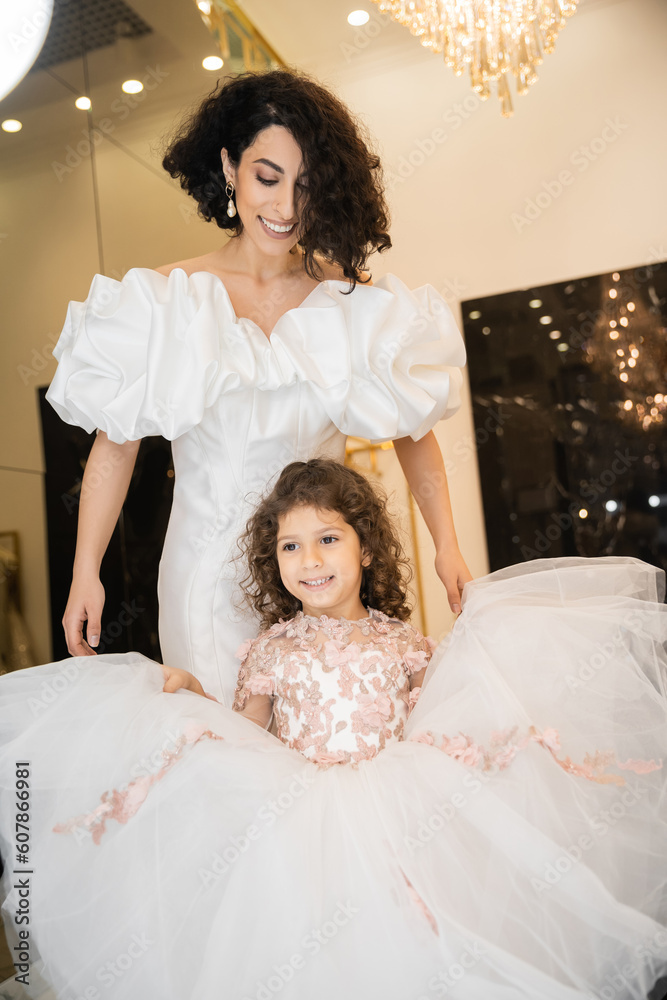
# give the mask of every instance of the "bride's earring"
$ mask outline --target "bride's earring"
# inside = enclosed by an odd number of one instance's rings
[[[227,209],[227,214],[231,219],[237,214],[237,210],[234,202],[232,197],[234,193],[234,186],[231,182],[227,182],[225,192],[229,199]]]

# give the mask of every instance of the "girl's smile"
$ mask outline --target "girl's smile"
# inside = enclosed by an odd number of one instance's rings
[[[333,579],[333,575],[329,577],[323,577],[316,580],[307,580],[301,581],[306,585],[311,588],[316,589],[314,588],[321,589],[329,583]]]
[[[280,518],[277,542],[277,556],[282,581],[287,590],[301,602],[304,614],[358,620],[368,614],[359,597],[364,566],[370,564],[370,556],[362,553],[359,538],[354,529],[335,511],[318,509],[308,506],[299,506]]]

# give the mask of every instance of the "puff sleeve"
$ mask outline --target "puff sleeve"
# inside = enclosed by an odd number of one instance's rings
[[[346,358],[331,359],[328,363],[347,368],[346,376],[319,397],[332,420],[342,432],[379,442],[407,436],[419,441],[439,420],[452,416],[461,406],[462,367],[466,364],[465,345],[449,305],[430,283],[411,291],[396,275],[387,274],[372,286],[360,286],[351,295],[338,294],[347,335],[339,343],[350,352]],[[317,356],[318,345],[311,335],[308,348]],[[327,348],[323,341],[319,351]],[[322,357],[321,368],[327,363]]]
[[[59,364],[46,397],[64,421],[83,427],[88,433],[99,427],[117,444],[157,434],[172,440],[199,423],[204,409],[212,400],[210,394],[218,369],[218,348],[216,344],[216,326],[205,313],[214,311],[214,304],[200,301],[179,282],[145,268],[130,269],[121,282],[99,274],[94,277],[85,302],[70,301],[64,326],[53,353]]]

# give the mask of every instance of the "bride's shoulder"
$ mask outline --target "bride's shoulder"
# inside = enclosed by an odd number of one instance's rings
[[[207,256],[201,256],[155,267],[151,269],[156,272],[168,276],[174,269],[181,269],[189,276],[193,273],[199,270],[204,270],[208,269],[206,265]]]

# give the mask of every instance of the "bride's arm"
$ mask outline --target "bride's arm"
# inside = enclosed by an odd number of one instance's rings
[[[112,443],[103,431],[99,431],[89,454],[81,486],[76,547],[71,588],[62,621],[70,656],[93,655],[101,633],[101,619],[104,602],[104,590],[99,578],[100,567],[127,493],[141,441],[131,441],[121,444]],[[83,638],[83,621],[87,621],[87,643]]]
[[[464,584],[473,578],[460,551],[454,525],[446,473],[442,454],[434,433],[430,431],[416,442],[410,436],[394,440],[393,445],[411,491],[420,509],[435,545],[436,551],[435,568],[446,589],[450,607],[457,614],[461,609],[460,599]]]

